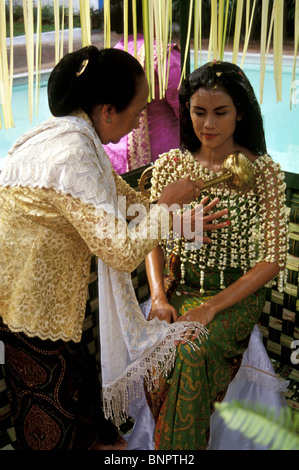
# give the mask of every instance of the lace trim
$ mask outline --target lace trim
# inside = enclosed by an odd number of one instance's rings
[[[20,137],[8,154],[7,162],[0,174],[0,184],[5,187],[19,186],[23,187],[55,189],[63,194],[69,194],[87,204],[91,204],[97,208],[114,203],[109,197],[111,189],[115,184],[111,169],[111,164],[89,119],[83,112],[79,112],[75,115],[59,118],[51,118]]]
[[[242,364],[234,380],[245,379],[250,382],[262,386],[268,390],[280,392],[285,392],[287,389],[290,382],[278,378],[277,376],[248,364]]]
[[[170,372],[174,365],[176,356],[176,347],[174,342],[184,340],[189,343],[190,347],[199,349],[198,345],[184,337],[186,333],[191,330],[195,332],[196,337],[201,345],[202,338],[208,338],[208,331],[201,323],[187,322],[179,322],[170,326],[166,333],[164,338],[155,346],[146,352],[136,361],[127,368],[122,377],[112,384],[103,387],[103,405],[105,417],[113,419],[117,427],[129,417],[128,412],[130,402],[137,398],[141,398],[144,390],[144,381],[146,382],[148,391],[152,391],[159,386],[159,377],[162,375],[166,376]]]

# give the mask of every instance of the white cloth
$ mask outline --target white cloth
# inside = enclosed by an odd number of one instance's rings
[[[224,401],[241,400],[245,400],[254,403],[261,403],[276,409],[278,414],[281,408],[287,406],[285,395],[289,382],[285,381],[279,380],[275,373],[272,365],[262,341],[262,334],[256,324],[252,332],[247,350],[244,353],[241,366],[233,381],[229,385]],[[206,450],[268,450],[268,447],[257,444],[252,440],[245,437],[241,432],[231,430],[224,422],[216,410],[211,417],[210,439],[208,449]],[[140,410],[131,433],[128,439],[127,450],[154,450],[154,442],[155,424],[153,416],[149,407],[146,402],[145,397],[139,401],[140,406]],[[146,318],[149,314],[151,306],[150,299],[141,306]],[[132,403],[133,416],[137,411]]]
[[[287,406],[285,395],[289,382],[287,381],[279,380],[275,373],[271,362],[262,341],[262,335],[257,325],[256,325],[251,335],[249,345],[243,356],[241,366],[233,381],[230,383],[223,402],[229,402],[233,400],[246,401],[253,403],[260,403],[270,407],[274,407],[278,415],[281,408]],[[246,438],[240,431],[231,430],[224,422],[216,410],[211,417],[211,429],[209,446],[208,450],[268,450],[269,446],[264,446],[256,443],[251,439]]]

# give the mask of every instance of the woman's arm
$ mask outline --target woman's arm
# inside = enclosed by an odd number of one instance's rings
[[[164,270],[164,257],[163,252],[160,246],[157,246],[145,259],[145,263],[151,296],[152,307],[148,319],[149,320],[157,316],[160,320],[164,320],[170,323],[178,319],[178,315],[176,310],[168,301],[164,288],[163,276]]]
[[[284,270],[286,260],[288,243],[287,240],[287,213],[285,205],[285,191],[284,176],[280,170],[279,166],[273,162],[272,158],[268,157],[261,160],[259,169],[256,175],[256,185],[260,206],[259,210],[260,226],[261,250],[260,261],[244,275],[231,285],[200,306],[187,312],[180,319],[180,321],[188,320],[199,321],[205,325],[211,321],[217,313],[227,308],[244,299],[258,290],[278,275],[280,271]]]
[[[169,322],[178,320],[178,315],[176,309],[168,302],[164,287],[163,277],[164,269],[164,257],[163,252],[160,246],[157,246],[145,259],[146,270],[151,294],[152,308],[148,318],[149,320],[155,317]],[[202,228],[203,232],[222,229],[230,225],[229,219],[223,222],[213,223],[213,222],[228,214],[227,209],[211,213],[210,212],[220,200],[216,197],[213,201],[208,202],[209,197],[205,197],[201,202],[202,206],[197,206],[203,209],[201,217],[202,217]],[[196,208],[184,214],[193,221],[194,214],[196,214]],[[203,237],[203,243],[209,243],[210,239],[207,237]],[[183,216],[181,216],[181,225],[183,228]],[[181,233],[184,231],[181,228]]]
[[[187,312],[179,318],[179,321],[197,321],[206,326],[215,316],[219,312],[228,308],[244,299],[261,288],[276,276],[279,272],[279,268],[278,263],[271,263],[263,261],[258,263],[244,275],[228,287],[211,298],[201,305]]]

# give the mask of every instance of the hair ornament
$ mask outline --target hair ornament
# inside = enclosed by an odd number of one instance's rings
[[[76,75],[77,77],[81,75],[85,70],[88,64],[89,60],[90,59],[86,59],[84,60],[83,60],[78,71],[77,70]]]
[[[217,77],[220,77],[222,74],[222,72],[216,72]]]
[[[222,62],[219,60],[214,59],[213,61],[209,63],[210,66],[217,65],[221,65]]]

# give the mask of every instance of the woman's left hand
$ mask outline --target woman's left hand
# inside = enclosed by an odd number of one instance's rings
[[[188,311],[177,320],[179,322],[198,322],[205,326],[213,320],[214,316],[208,306],[207,308],[203,302],[203,304],[195,308]],[[197,337],[193,328],[192,327],[184,334],[184,338],[179,341],[176,341],[175,343],[176,347],[179,343],[185,344],[189,340],[194,341]]]
[[[179,317],[178,321],[180,322],[184,322],[188,321],[193,322],[198,322],[205,326],[212,321],[214,317],[213,311],[204,303],[199,306],[188,311],[183,315]]]
[[[173,229],[178,233],[183,234],[186,239],[191,242],[200,240],[204,243],[210,243],[211,239],[207,236],[202,235],[204,231],[212,231],[227,228],[230,224],[230,220],[227,219],[224,221],[216,223],[214,221],[228,215],[228,210],[224,209],[215,212],[211,212],[214,207],[218,204],[219,198],[212,199],[208,204],[209,196],[206,196],[201,202],[192,209],[185,211],[182,215],[176,214],[173,215]],[[197,224],[196,222],[202,220],[202,224]],[[190,237],[186,232],[190,232]]]

